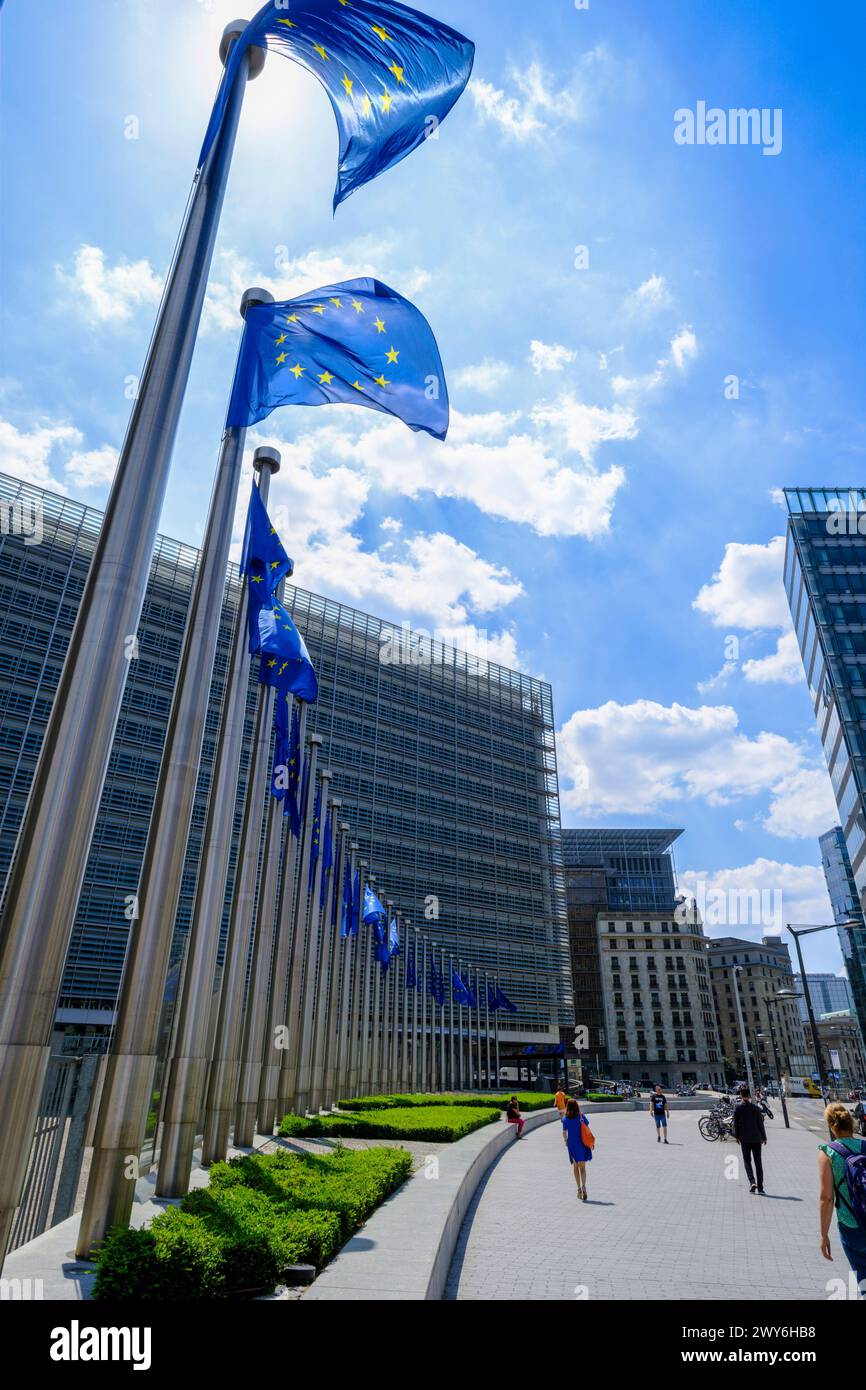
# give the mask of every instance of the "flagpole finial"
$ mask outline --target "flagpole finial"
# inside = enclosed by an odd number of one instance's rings
[[[330,782],[333,775],[331,770],[327,769],[320,772],[321,781],[326,782],[324,781]]]
[[[224,29],[220,44],[219,52],[221,63],[225,66],[232,45],[246,29],[249,21],[243,19],[239,19],[229,23]],[[249,48],[249,58],[248,81],[257,77],[263,69],[266,55],[266,50],[260,46],[256,45]]]
[[[331,809],[335,811],[341,809],[342,805],[342,800],[335,797],[331,799]]]
[[[314,733],[309,735],[308,740],[311,746],[321,747],[323,743],[323,739],[321,735]],[[330,772],[326,775],[331,776]]]
[[[239,312],[244,319],[249,308],[258,305],[265,305],[274,303],[274,296],[267,290],[261,287],[251,287],[243,292],[239,308]]]
[[[256,449],[253,458],[253,468],[260,473],[267,465],[272,475],[280,472],[281,456],[278,450],[266,446],[262,446]]]

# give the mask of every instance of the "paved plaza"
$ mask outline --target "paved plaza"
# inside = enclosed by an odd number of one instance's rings
[[[825,1300],[828,1280],[848,1278],[849,1266],[832,1231],[833,1265],[824,1261],[818,1248],[817,1137],[793,1114],[794,1127],[786,1132],[776,1105],[776,1118],[767,1124],[764,1199],[750,1194],[745,1177],[726,1176],[739,1168],[739,1151],[733,1142],[708,1143],[698,1135],[698,1112],[678,1111],[671,1116],[668,1147],[656,1143],[654,1127],[647,1112],[597,1114],[589,1117],[598,1142],[588,1177],[589,1201],[579,1204],[558,1124],[546,1125],[508,1148],[490,1171],[474,1199],[460,1235],[448,1283],[447,1298],[483,1300],[608,1299]]]

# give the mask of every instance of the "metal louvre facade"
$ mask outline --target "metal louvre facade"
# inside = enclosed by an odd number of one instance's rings
[[[309,712],[308,731],[323,735],[322,762],[334,770],[333,788],[381,890],[436,942],[481,970],[498,971],[505,990],[519,1007],[508,1029],[526,1040],[559,1039],[559,1027],[573,1020],[551,688],[547,684],[432,642],[388,647],[393,625],[288,585],[285,602],[304,636],[320,678],[320,703]],[[110,1011],[117,994],[158,771],[197,554],[195,548],[159,537],[67,963],[60,1003],[67,1011]],[[0,474],[3,532],[0,536],[0,879],[4,881],[102,515],[94,509]],[[178,964],[191,913],[237,586],[236,571],[229,573],[197,799],[171,960]],[[16,508],[41,515],[42,540],[32,545],[8,523]]]

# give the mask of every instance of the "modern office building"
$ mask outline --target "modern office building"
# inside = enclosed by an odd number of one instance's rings
[[[810,1075],[814,1069],[814,1054],[801,1021],[797,999],[768,1003],[781,990],[794,990],[795,980],[788,947],[780,938],[767,935],[759,942],[730,937],[714,939],[709,946],[710,974],[722,1052],[729,1070],[735,1071],[739,1080],[746,1075],[743,1040],[735,993],[738,987],[748,1050],[753,1068],[767,1076],[775,1072],[771,1042],[771,1019],[775,1030],[780,1062],[784,1075]]]
[[[806,979],[813,1008],[816,1017],[833,1012],[854,1012],[853,997],[849,982],[846,977],[827,973],[806,973]],[[805,1025],[808,1021],[808,1011],[803,986],[803,978],[798,972],[794,977],[795,986],[801,993],[799,1004],[800,1016]]]
[[[817,1027],[826,1073],[841,1094],[852,1088],[859,1088],[866,1085],[866,1052],[862,1033],[855,1015],[849,1009],[823,1015],[817,1022]]]
[[[608,1048],[608,1071],[612,1079],[674,1087],[682,1083],[722,1085],[723,1065],[711,990],[708,962],[708,942],[696,913],[686,922],[678,914],[644,911],[631,918],[601,913],[597,925]]]
[[[562,842],[574,993],[575,1025],[587,1029],[588,1041],[584,1061],[593,1069],[608,1074],[608,1045],[598,928],[599,918],[609,912],[658,912],[672,916],[675,907],[676,885],[671,847],[682,830],[567,828],[562,830]]]
[[[862,1031],[866,1037],[866,922],[855,882],[844,834],[841,827],[837,826],[820,837],[819,842],[827,889],[836,923],[855,922],[860,924],[857,930],[840,928],[838,933],[850,987],[850,996],[844,1004],[835,1003],[834,1008],[854,1008]]]
[[[573,1016],[551,689],[547,684],[434,643],[402,642],[404,661],[390,640],[391,624],[289,585],[286,601],[309,647],[320,678],[320,700],[311,712],[307,729],[324,737],[322,756],[334,773],[332,787],[382,890],[436,941],[479,969],[495,972],[519,1011],[504,1025],[503,1040],[556,1045]],[[70,1031],[67,1046],[102,1045],[113,1015],[129,930],[129,901],[136,892],[197,553],[191,546],[159,537],[151,575],[59,999],[58,1023]],[[0,883],[5,881],[29,786],[101,521],[98,510],[0,475]],[[231,628],[239,586],[234,570],[228,577],[211,708],[172,957],[177,968],[190,918]],[[39,544],[8,519],[38,516]]]

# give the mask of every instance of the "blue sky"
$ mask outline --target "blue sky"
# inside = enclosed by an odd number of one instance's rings
[[[331,213],[337,134],[326,96],[312,77],[274,53],[248,91],[204,319],[180,430],[161,529],[184,540],[200,540],[236,351],[240,291],[260,283],[282,298],[357,274],[376,274],[420,305],[438,336],[452,395],[452,432],[444,447],[362,409],[285,410],[252,432],[249,443],[276,442],[285,456],[273,503],[301,585],[467,644],[554,683],[564,824],[685,826],[676,857],[684,885],[780,893],[784,919],[830,921],[815,837],[836,819],[780,586],[783,485],[863,483],[864,156],[858,123],[864,22],[852,6],[698,1],[689,5],[567,0],[430,0],[432,11],[477,41],[474,83],[433,140]],[[3,8],[4,215],[2,220],[4,351],[0,380],[0,467],[103,505],[186,196],[219,73],[217,39],[237,7],[222,0],[10,0]],[[675,112],[698,105],[782,110],[782,148],[676,144]],[[810,964],[838,969],[835,933],[813,940]]]

